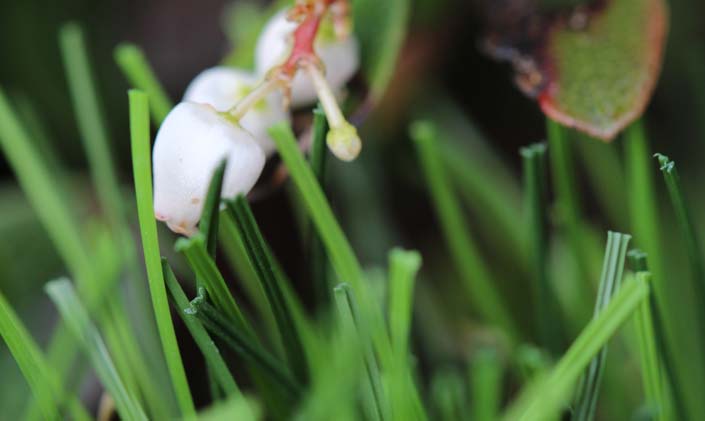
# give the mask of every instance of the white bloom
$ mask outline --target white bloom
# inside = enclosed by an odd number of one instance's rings
[[[331,29],[325,27],[331,23],[324,21],[322,24],[314,44],[315,50],[325,67],[327,82],[335,92],[339,92],[357,71],[359,66],[359,47],[356,39],[352,33],[342,40],[336,39]],[[295,22],[288,21],[286,17],[286,11],[281,11],[271,18],[261,33],[256,46],[255,57],[256,68],[258,73],[264,75],[273,67],[283,63],[291,52],[293,37],[293,33],[297,26]],[[292,83],[292,106],[301,106],[313,104],[318,98],[312,82],[303,72],[298,72]]]
[[[212,175],[223,159],[227,158],[227,165],[223,182],[222,197],[230,198],[250,191],[261,174],[265,161],[265,155],[250,133],[230,121],[209,105],[186,102],[182,102],[171,111],[162,124],[157,134],[153,152],[154,190],[154,201],[156,218],[167,223],[170,229],[181,234],[192,235],[196,230]]]
[[[217,111],[226,112],[232,108],[258,85],[260,78],[246,71],[221,66],[208,69],[199,74],[190,84],[185,92],[183,101],[193,102],[212,105]],[[278,92],[272,92],[264,99],[256,104],[240,120],[241,126],[250,132],[261,146],[267,156],[271,155],[275,150],[275,146],[268,133],[268,129],[276,123],[290,120],[288,112],[285,110],[282,95]]]

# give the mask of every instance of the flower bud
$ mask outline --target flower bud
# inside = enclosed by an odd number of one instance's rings
[[[314,44],[315,51],[325,68],[325,72],[328,83],[335,92],[340,92],[345,85],[357,71],[359,66],[359,48],[357,40],[352,33],[338,39],[329,16],[322,23]],[[284,62],[291,51],[293,42],[292,35],[297,26],[295,22],[288,21],[286,11],[281,11],[272,17],[261,33],[256,46],[255,55],[256,68],[258,73],[264,75],[272,68]],[[293,79],[291,93],[291,106],[301,106],[310,105],[316,102],[317,95],[312,82],[300,71]]]
[[[208,69],[199,74],[190,84],[185,92],[183,101],[193,102],[210,105],[220,112],[226,112],[232,108],[258,85],[260,79],[251,73],[241,70],[222,66]],[[239,122],[242,127],[251,133],[262,148],[267,156],[271,155],[276,149],[273,141],[268,134],[268,129],[275,124],[290,119],[288,113],[285,109],[283,99],[280,92],[273,92],[260,101],[241,118]]]
[[[192,235],[196,230],[212,175],[223,159],[227,159],[221,195],[228,198],[248,193],[257,181],[264,167],[265,155],[250,133],[232,122],[209,105],[186,102],[182,102],[171,111],[162,124],[157,134],[153,152],[154,190],[154,202],[156,218],[167,223],[171,230],[186,235]]]

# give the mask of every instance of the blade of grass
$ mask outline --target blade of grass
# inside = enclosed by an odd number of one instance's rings
[[[591,296],[594,290],[591,281],[598,278],[598,274],[593,269],[595,263],[591,255],[593,245],[587,241],[590,237],[586,234],[587,228],[582,220],[580,199],[578,195],[580,189],[577,183],[573,155],[569,144],[572,139],[568,130],[552,120],[547,119],[547,133],[550,163],[554,191],[556,198],[555,203],[556,213],[561,225],[564,229],[573,254],[582,275],[582,282],[578,284],[583,286],[583,296]]]
[[[176,242],[175,249],[186,257],[192,269],[195,271],[197,278],[201,279],[208,293],[208,295],[220,312],[227,315],[231,322],[236,324],[237,329],[243,331],[255,341],[256,337],[250,325],[243,315],[239,306],[230,292],[226,283],[215,263],[206,250],[205,239],[202,234],[199,233],[190,238],[181,238]]]
[[[467,405],[467,396],[465,384],[461,375],[454,368],[443,368],[432,377],[430,389],[432,403],[435,410],[435,418],[442,421],[459,421],[467,419],[470,411]]]
[[[91,309],[99,309],[98,304],[107,291],[112,291],[115,279],[98,282],[90,254],[82,236],[82,228],[71,211],[71,196],[54,183],[54,177],[49,172],[51,166],[46,163],[30,139],[27,131],[22,126],[2,90],[0,88],[0,144],[13,168],[24,191],[40,219],[57,251],[76,280],[81,294],[88,303],[96,304]],[[54,335],[49,346],[48,359],[63,383],[69,373],[70,366],[76,354],[74,340],[65,328],[60,327]],[[105,326],[110,332],[114,331],[110,324],[119,322],[101,315],[101,320],[105,317]],[[28,415],[36,414],[38,409],[36,401],[28,409]],[[111,341],[111,347],[123,347],[123,340]],[[121,366],[121,372],[127,374],[129,367]],[[123,317],[125,313],[117,312],[112,316]],[[129,341],[130,337],[124,339]]]
[[[286,355],[292,372],[301,383],[305,382],[308,377],[308,369],[301,339],[295,322],[296,318],[293,314],[293,309],[289,308],[285,295],[287,281],[279,276],[270,250],[264,239],[246,199],[242,196],[238,196],[235,200],[226,202],[227,208],[234,218],[245,244],[245,249],[254,265],[259,279],[275,318]]]
[[[490,272],[479,253],[476,245],[470,235],[470,231],[462,214],[460,205],[451,188],[439,150],[436,129],[430,122],[416,122],[411,129],[411,135],[415,142],[420,160],[425,174],[434,205],[455,264],[461,275],[462,284],[470,300],[482,316],[501,327],[515,343],[519,337],[519,331],[506,306],[502,297],[495,287],[495,283]]]
[[[126,77],[133,87],[146,93],[150,99],[150,108],[153,121],[158,127],[173,107],[173,103],[169,98],[164,89],[160,84],[141,49],[135,45],[126,43],[117,46],[115,50],[115,59]]]
[[[593,317],[597,317],[609,303],[621,284],[628,243],[631,237],[627,235],[609,231],[599,288]],[[607,352],[607,345],[605,344],[598,354],[591,362],[580,383],[572,416],[572,420],[587,421],[594,419],[596,405],[604,369]]]
[[[328,277],[328,265],[327,258],[324,247],[320,239],[314,230],[310,229],[308,234],[309,240],[309,254],[311,259],[312,277],[315,288],[319,306],[324,306],[330,303],[330,295],[331,287]],[[324,186],[325,182],[326,160],[327,148],[325,139],[328,132],[328,123],[324,113],[320,105],[314,109],[313,135],[313,139],[311,148],[310,161],[311,168],[320,186]]]
[[[243,396],[238,396],[230,399],[225,402],[215,405],[199,413],[197,419],[200,421],[223,421],[228,420],[251,421],[256,421],[261,419],[259,407]]]
[[[684,195],[679,176],[676,167],[675,162],[670,160],[667,156],[658,153],[654,155],[658,159],[676,216],[676,221],[681,233],[682,240],[685,244],[686,251],[691,269],[691,275],[693,279],[693,289],[697,297],[705,301],[705,263],[703,260],[702,248],[697,237],[694,223],[691,213],[690,208]],[[700,318],[700,327],[701,331],[705,330],[705,306],[697,306]]]
[[[391,352],[389,338],[385,329],[381,312],[378,307],[374,304],[373,297],[364,278],[362,268],[355,255],[350,244],[337,221],[325,196],[313,173],[303,157],[291,128],[286,123],[281,123],[272,127],[269,132],[274,140],[282,158],[290,172],[293,181],[305,205],[331,260],[332,265],[339,278],[349,283],[356,294],[356,298],[361,309],[360,314],[362,319],[360,323],[366,325],[382,361],[387,362],[391,360]]]
[[[388,403],[384,394],[379,366],[372,347],[370,343],[366,340],[369,337],[363,332],[361,332],[362,327],[358,324],[358,316],[359,312],[349,285],[345,284],[340,284],[334,288],[334,296],[340,319],[340,323],[346,324],[346,329],[358,332],[362,350],[362,357],[364,361],[366,376],[363,389],[363,403],[368,419],[373,420],[382,421],[388,419],[387,410]]]
[[[557,301],[549,279],[547,262],[548,250],[548,229],[547,225],[545,165],[546,144],[534,144],[519,150],[523,161],[523,171],[525,195],[525,210],[528,247],[530,258],[536,322],[539,333],[540,343],[554,354],[559,352],[561,344],[561,335],[560,316],[557,312]]]
[[[139,341],[133,339],[132,329],[122,311],[117,309],[114,319],[117,324],[123,328],[120,337],[129,342],[125,342],[126,357],[134,363],[127,365],[117,360],[121,355],[116,355],[117,367],[141,367],[151,372],[144,376],[138,371],[136,375],[151,409],[155,410],[155,416],[167,416],[164,400],[157,392],[160,388],[154,381],[154,376],[160,376],[160,383],[165,384],[169,381],[160,370],[153,370],[144,360],[138,342],[143,343],[145,349],[155,356],[158,352],[158,345],[154,340],[156,333],[151,316],[148,312],[149,307],[147,290],[144,281],[144,277],[138,265],[136,250],[125,215],[125,208],[110,150],[110,142],[101,105],[94,82],[83,34],[80,27],[73,22],[63,26],[59,33],[59,38],[64,65],[84,148],[87,153],[92,178],[95,184],[102,210],[107,216],[113,235],[119,245],[114,248],[127,266],[137,304],[131,311],[138,311],[136,319],[147,321],[141,325],[146,329]],[[118,300],[120,306],[124,307],[124,300]],[[120,369],[123,376],[127,375],[124,369]]]
[[[669,420],[676,419],[672,411],[668,387],[664,375],[666,371],[663,366],[664,362],[661,355],[662,349],[657,332],[656,321],[652,312],[654,305],[653,299],[642,304],[637,311],[635,319],[635,324],[639,345],[641,371],[647,408],[656,420]],[[637,273],[643,272],[651,276],[647,269],[646,254],[638,249],[629,251],[628,256],[632,269]],[[681,418],[683,413],[681,406]],[[675,381],[670,383],[677,384]]]
[[[697,359],[684,360],[675,356],[685,353],[689,355],[701,355],[703,351],[703,332],[698,331],[694,321],[698,319],[697,310],[698,301],[688,301],[696,299],[690,294],[682,294],[690,288],[678,277],[671,276],[673,268],[666,267],[666,253],[669,248],[663,247],[661,227],[653,171],[652,156],[647,135],[641,122],[636,122],[625,130],[625,159],[628,189],[629,210],[633,233],[638,246],[648,253],[650,270],[653,280],[654,302],[653,313],[656,325],[662,327],[666,366],[673,368],[672,380],[681,382],[672,386],[674,390],[682,392],[685,416],[694,419],[705,418],[705,400],[701,399],[696,391],[705,389],[705,364]]]
[[[240,396],[240,391],[226,363],[223,359],[217,347],[205,329],[197,319],[191,316],[186,315],[184,311],[190,307],[189,300],[180,286],[173,272],[165,259],[162,259],[162,270],[165,275],[165,281],[172,298],[176,310],[185,324],[191,335],[201,351],[207,362],[213,369],[212,373],[217,380],[219,385],[225,393],[227,397]]]
[[[417,388],[414,383],[410,366],[410,358],[409,339],[411,324],[415,279],[421,264],[421,256],[418,252],[399,249],[393,249],[389,254],[389,271],[388,316],[391,341],[396,364],[393,367],[390,384],[388,388],[390,397],[393,419],[400,420],[427,419]]]
[[[619,290],[612,300],[602,312],[588,324],[561,359],[549,373],[523,389],[520,395],[512,404],[504,414],[502,419],[509,420],[542,420],[549,419],[557,414],[560,408],[568,399],[579,377],[592,359],[609,340],[623,323],[627,320],[643,301],[648,299],[650,288],[646,277],[637,277],[634,281],[626,284]]]
[[[472,419],[476,421],[493,421],[499,419],[499,413],[502,394],[502,368],[496,351],[491,349],[483,349],[476,353],[472,360],[470,373],[471,397],[471,408]]]
[[[273,380],[293,399],[301,394],[301,386],[292,378],[291,374],[281,362],[249,338],[249,334],[239,329],[231,323],[229,319],[204,300],[196,299],[191,302],[191,306],[186,310],[188,314],[196,316],[205,327],[221,339],[231,349],[246,362],[255,366],[263,373]]]
[[[106,346],[97,329],[90,319],[86,310],[75,293],[72,285],[66,278],[47,283],[46,288],[47,293],[55,304],[70,328],[81,344],[85,352],[89,357],[93,366],[101,381],[115,401],[118,411],[123,418],[133,420],[147,420],[144,411],[135,397],[133,391],[127,390],[116,370]]]
[[[132,157],[141,236],[150,290],[154,312],[165,358],[174,390],[176,394],[178,403],[183,415],[188,417],[195,416],[195,412],[171,318],[161,265],[156,223],[154,216],[152,186],[151,155],[148,104],[147,94],[132,89],[129,93],[130,105],[130,124],[132,144]]]
[[[0,291],[0,335],[4,340],[30,387],[45,419],[61,419],[60,407],[65,404],[73,419],[84,420],[91,419],[86,410],[78,400],[73,396],[66,399],[57,376],[44,357],[38,345],[33,339],[27,329]]]

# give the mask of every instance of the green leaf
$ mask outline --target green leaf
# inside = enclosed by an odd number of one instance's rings
[[[171,318],[162,269],[153,203],[149,109],[147,94],[132,89],[129,93],[130,105],[130,126],[134,179],[141,237],[152,303],[163,350],[173,387],[181,410],[184,416],[194,416],[195,412]]]
[[[45,286],[47,292],[71,330],[78,339],[91,362],[102,383],[115,401],[117,409],[122,418],[133,420],[148,420],[134,393],[128,390],[119,375],[106,346],[96,327],[91,321],[85,308],[77,296],[69,280],[65,279],[60,279],[49,283]]]
[[[367,0],[353,0],[353,7],[355,32],[360,42],[360,49],[362,56],[362,67],[370,87],[372,101],[379,101],[385,92],[396,67],[401,48],[405,39],[410,10],[410,0],[389,0],[385,1]]]
[[[471,365],[470,377],[470,381],[472,397],[471,399],[472,419],[476,421],[492,421],[498,419],[502,393],[502,365],[496,351],[491,349],[482,349],[473,357]]]
[[[571,28],[567,20],[556,20],[548,30],[546,41],[543,46],[545,58],[539,65],[544,78],[542,90],[538,96],[539,104],[546,115],[567,126],[576,128],[600,139],[611,140],[622,130],[642,114],[651,96],[659,76],[666,35],[668,10],[664,0],[608,0],[593,12],[584,12],[587,28],[583,30]]]

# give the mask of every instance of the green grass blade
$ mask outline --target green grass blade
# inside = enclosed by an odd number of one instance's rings
[[[227,202],[227,208],[234,218],[245,244],[245,249],[254,265],[259,279],[275,318],[286,356],[292,371],[299,381],[303,383],[307,380],[309,374],[302,342],[295,322],[296,318],[293,313],[293,309],[289,307],[285,295],[289,288],[288,281],[279,275],[272,254],[261,233],[247,201],[243,196],[238,196],[235,200]]]
[[[79,282],[86,282],[92,278],[92,264],[82,239],[80,226],[70,210],[70,198],[62,194],[53,181],[53,176],[37,150],[1,88],[0,89],[0,143],[7,159],[32,206],[47,230],[49,236],[66,265]]]
[[[29,333],[2,293],[0,293],[0,333],[28,383],[45,419],[57,420],[62,418],[59,408],[61,403],[59,397],[54,393],[58,390],[52,388],[52,384],[58,386],[50,376],[50,368],[44,359],[38,346],[33,340]]]
[[[115,60],[122,70],[124,74],[133,87],[146,93],[150,99],[150,108],[153,121],[158,127],[173,107],[173,103],[169,98],[164,89],[160,84],[141,49],[133,44],[124,43],[116,47],[115,52]]]
[[[66,278],[47,283],[46,291],[57,307],[61,315],[81,344],[85,353],[89,356],[91,363],[102,383],[115,401],[119,413],[124,419],[137,420],[147,420],[144,411],[135,397],[134,391],[127,390],[114,365],[107,348],[96,327],[91,321],[85,308],[78,298],[70,282]]]
[[[421,256],[418,252],[399,249],[393,249],[389,254],[389,272],[388,313],[389,327],[395,363],[392,371],[389,391],[393,420],[427,419],[417,388],[413,381],[410,359],[409,339],[411,328],[411,322],[413,310],[414,286],[416,277],[421,265]]]
[[[479,253],[476,245],[470,235],[470,231],[462,214],[460,205],[451,187],[438,147],[437,133],[432,123],[418,122],[412,126],[411,131],[433,200],[434,205],[453,259],[461,275],[462,284],[471,302],[483,317],[503,328],[512,341],[518,341],[519,331],[502,297],[496,288],[491,273]]]
[[[163,350],[173,387],[176,394],[179,406],[184,416],[194,416],[195,412],[171,318],[161,265],[160,254],[153,205],[150,133],[147,95],[139,91],[132,90],[129,94],[130,104],[130,122],[133,166],[135,186],[141,235],[152,303]]]
[[[630,219],[635,240],[638,246],[649,255],[649,268],[652,275],[654,302],[653,313],[657,326],[662,326],[665,365],[672,369],[672,380],[681,383],[672,385],[674,391],[681,391],[682,395],[673,394],[676,409],[682,408],[686,413],[682,415],[695,419],[705,418],[705,402],[696,391],[705,389],[705,364],[698,359],[685,359],[675,357],[683,353],[689,355],[703,355],[703,332],[699,332],[695,321],[699,319],[696,303],[692,294],[683,294],[688,288],[679,277],[672,275],[672,271],[665,265],[668,248],[663,246],[661,227],[663,223],[659,216],[657,196],[654,184],[654,170],[648,137],[641,122],[636,122],[626,129],[624,136],[626,168]],[[679,404],[680,397],[683,405]]]
[[[248,333],[241,330],[234,326],[228,318],[204,300],[197,299],[192,301],[187,313],[196,316],[206,328],[217,336],[231,349],[246,362],[257,368],[260,373],[264,374],[283,388],[290,398],[294,398],[301,394],[301,386],[292,378],[291,374],[279,360],[256,343],[251,340]]]
[[[350,289],[350,286],[346,284],[340,284],[334,288],[334,295],[337,308],[341,323],[345,325],[345,329],[352,330],[358,332],[361,344],[362,354],[365,364],[366,377],[363,388],[363,405],[366,410],[367,418],[373,421],[382,421],[388,419],[387,404],[382,385],[381,375],[378,363],[372,347],[370,343],[365,340],[369,336],[360,330],[365,328],[358,323],[359,311]]]
[[[592,359],[609,340],[617,330],[648,297],[650,289],[646,278],[640,277],[622,287],[603,311],[589,323],[548,375],[527,386],[502,417],[506,420],[541,420],[550,419],[556,415],[564,403],[568,400],[579,377]]]
[[[496,351],[489,349],[482,349],[472,359],[470,375],[472,419],[476,421],[493,421],[499,419],[499,412],[502,395],[502,366]]]
[[[241,310],[228,288],[223,277],[215,263],[206,250],[205,239],[202,234],[199,233],[190,238],[181,238],[176,242],[175,249],[186,257],[191,268],[195,271],[197,278],[201,280],[208,293],[208,295],[220,312],[227,315],[231,322],[235,323],[237,328],[246,333],[252,338],[256,338],[252,329],[248,322],[243,315]]]
[[[215,170],[210,182],[199,225],[199,230],[206,239],[206,247],[209,254],[214,258],[216,250],[221,198],[221,192],[223,183],[223,179],[227,162],[223,161]]]
[[[255,405],[253,411],[253,403],[243,396],[238,396],[213,406],[204,411],[200,412],[197,417],[198,421],[226,421],[230,420],[247,421],[256,421],[261,419],[259,407]]]
[[[547,133],[549,149],[550,166],[553,184],[553,188],[556,197],[555,202],[556,213],[560,226],[564,228],[567,239],[582,276],[582,281],[579,285],[583,286],[583,296],[590,296],[594,292],[591,282],[598,277],[591,254],[593,245],[588,241],[587,228],[582,220],[581,206],[579,194],[580,188],[577,182],[573,155],[570,143],[573,139],[568,130],[552,120],[547,119]]]
[[[532,277],[532,286],[537,327],[541,344],[553,353],[558,353],[561,345],[561,330],[556,298],[549,279],[547,262],[548,254],[548,236],[546,200],[546,172],[545,168],[546,150],[546,144],[536,144],[521,148],[520,152],[523,162],[523,169],[525,196],[525,215],[527,222],[526,227]]]
[[[623,270],[630,236],[609,231],[602,271],[594,313],[594,317],[598,316],[610,302],[613,296],[620,287],[622,280]],[[597,399],[602,378],[607,354],[607,346],[605,345],[591,362],[581,381],[572,416],[572,420],[583,421],[589,421],[594,419],[596,408]]]
[[[442,421],[461,421],[469,418],[468,415],[470,411],[467,404],[467,397],[466,386],[461,375],[455,370],[451,368],[444,368],[435,374],[431,380],[430,393],[435,415],[434,419]]]
[[[290,172],[293,181],[304,203],[331,260],[332,265],[338,277],[352,286],[361,309],[360,314],[368,328],[382,361],[389,361],[391,354],[389,339],[383,321],[381,311],[374,303],[372,294],[364,278],[362,268],[355,255],[350,244],[337,221],[327,200],[310,167],[304,158],[297,145],[295,136],[287,124],[281,123],[272,127],[269,132],[275,142],[282,158]]]
[[[95,181],[97,193],[104,211],[108,216],[114,228],[123,224],[123,200],[120,193],[115,170],[114,160],[110,151],[110,142],[105,124],[105,120],[90,66],[83,34],[79,26],[74,23],[63,25],[59,33],[60,45],[68,82],[76,116],[84,146],[88,156],[92,176]]]
[[[698,239],[690,208],[684,195],[680,180],[675,163],[666,156],[661,154],[656,154],[667,187],[676,216],[676,221],[681,233],[682,240],[685,244],[687,254],[691,269],[691,275],[693,278],[693,289],[700,300],[697,304],[705,304],[701,301],[705,299],[705,263],[703,260],[702,248]],[[698,305],[701,329],[705,329],[705,305]]]
[[[191,316],[185,314],[185,310],[190,307],[189,301],[168,264],[164,258],[162,261],[162,270],[165,275],[165,281],[174,303],[177,312],[181,317],[190,333],[210,367],[213,368],[212,372],[219,385],[228,397],[231,397],[240,395],[240,391],[226,363],[220,353],[217,347],[205,329],[198,320]]]
[[[324,246],[315,231],[311,228],[308,233],[309,243],[309,253],[311,261],[311,273],[313,280],[319,305],[323,306],[330,303],[331,287],[328,277],[328,262]],[[311,147],[310,160],[311,168],[320,186],[325,186],[325,181],[327,148],[326,141],[326,136],[328,132],[328,124],[325,115],[320,105],[314,110],[313,135],[313,142]]]

